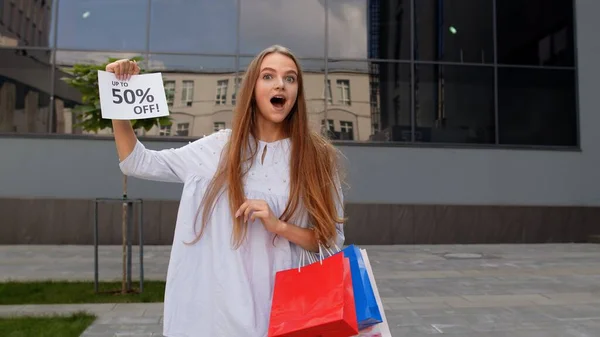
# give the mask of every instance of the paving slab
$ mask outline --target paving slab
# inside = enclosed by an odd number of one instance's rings
[[[600,244],[560,244],[514,245],[499,245],[379,246],[366,246],[384,305],[393,336],[423,337],[428,336],[471,337],[600,337]],[[93,246],[0,246],[0,279],[33,280],[46,279],[93,280]],[[162,303],[142,303],[138,304],[115,304],[63,306],[0,306],[0,315],[64,313],[74,310],[86,310],[98,314],[98,320],[82,335],[95,337],[134,336],[162,336]],[[145,250],[145,274],[148,279],[165,280],[170,246],[147,246]],[[102,246],[100,250],[100,279],[105,280],[120,280],[121,264],[121,246]],[[135,276],[139,269],[139,262],[134,258],[133,265]]]

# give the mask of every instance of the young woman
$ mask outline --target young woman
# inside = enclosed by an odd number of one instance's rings
[[[151,180],[184,183],[168,270],[164,309],[164,335],[170,337],[214,336],[225,337],[263,337],[267,335],[275,272],[297,267],[301,251],[318,252],[320,246],[343,245],[343,200],[338,172],[338,153],[331,144],[317,133],[310,131],[301,71],[298,61],[290,51],[280,46],[273,46],[261,52],[249,65],[241,87],[231,130],[222,130],[179,148],[157,151],[147,149],[136,138],[129,121],[113,120],[114,134],[122,172],[130,176]],[[121,60],[107,65],[106,70],[125,80],[140,72],[137,64],[128,60]]]

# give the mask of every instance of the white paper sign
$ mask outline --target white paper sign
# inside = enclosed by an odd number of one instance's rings
[[[169,112],[161,73],[155,73],[138,75],[134,75],[128,80],[122,81],[117,79],[113,73],[102,71],[98,71],[98,82],[102,117],[105,119],[128,120],[144,119],[168,116]]]

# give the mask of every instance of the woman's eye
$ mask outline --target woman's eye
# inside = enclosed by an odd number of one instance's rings
[[[290,83],[294,83],[295,82],[295,78],[293,76],[289,76],[285,79]]]
[[[266,79],[270,79],[273,77],[269,74],[265,74],[264,76],[263,74],[263,79],[268,80]]]

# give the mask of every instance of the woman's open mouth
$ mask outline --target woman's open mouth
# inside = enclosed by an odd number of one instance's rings
[[[281,109],[284,107],[286,100],[286,98],[282,96],[278,95],[274,96],[270,99],[271,104],[277,109]]]

